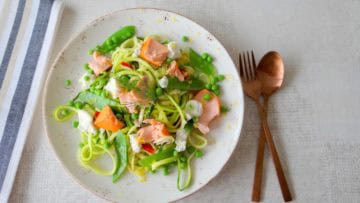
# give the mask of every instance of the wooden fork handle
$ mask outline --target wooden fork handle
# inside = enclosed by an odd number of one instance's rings
[[[262,126],[268,147],[274,163],[278,179],[282,193],[284,201],[287,202],[292,200],[292,198],[284,173],[278,153],[275,145],[267,122],[267,118],[265,109],[261,106],[260,102],[257,102],[257,106],[260,113]]]
[[[264,131],[262,127],[260,129],[260,133],[258,141],[257,157],[256,159],[255,172],[253,185],[252,196],[252,202],[260,202],[261,200],[261,187],[263,172],[263,164],[265,148],[265,142],[266,140]]]

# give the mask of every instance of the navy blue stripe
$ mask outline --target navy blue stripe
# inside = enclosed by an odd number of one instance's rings
[[[9,38],[2,61],[0,65],[0,89],[1,89],[3,82],[12,53],[15,43],[17,37],[21,22],[23,14],[26,1],[24,0],[20,0],[18,6],[14,22]]]
[[[13,150],[14,145],[18,136],[18,131],[23,117],[24,111],[28,98],[34,74],[37,64],[43,42],[48,24],[50,14],[53,3],[54,0],[41,0],[35,24],[30,41],[30,42],[21,72],[20,78],[17,85],[14,96],[12,99],[10,110],[8,115],[3,134],[0,144],[0,192],[2,187],[8,167],[11,157]],[[25,135],[19,135],[20,136],[27,136]]]

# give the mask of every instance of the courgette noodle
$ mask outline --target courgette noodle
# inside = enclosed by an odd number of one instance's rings
[[[207,146],[208,142],[204,135],[196,128],[201,115],[191,114],[186,107],[190,100],[195,100],[204,105],[197,96],[200,91],[206,91],[213,96],[220,95],[218,83],[225,76],[217,77],[217,73],[212,63],[212,58],[209,54],[203,55],[197,53],[190,48],[180,49],[167,39],[159,40],[152,37],[168,49],[169,53],[157,67],[151,59],[144,57],[143,49],[150,38],[136,37],[135,26],[125,26],[90,51],[96,63],[87,63],[84,67],[87,72],[87,86],[65,105],[58,106],[53,112],[53,116],[56,121],[63,122],[68,121],[78,113],[79,120],[74,121],[73,126],[81,131],[78,158],[81,165],[95,173],[105,176],[113,176],[113,182],[117,182],[123,175],[127,171],[137,176],[140,182],[145,182],[147,173],[164,169],[164,175],[169,174],[169,169],[177,164],[177,189],[182,191],[189,187],[192,181],[192,173],[191,162],[194,156],[199,157],[199,151]],[[109,65],[107,70],[99,73],[93,68],[93,64],[99,65],[96,60],[97,56],[101,57],[102,62],[106,61]],[[147,133],[138,130],[149,126],[154,125],[147,138],[137,137]],[[176,73],[172,74],[170,68],[175,60]],[[117,124],[115,129],[110,126],[113,120]],[[111,164],[103,162],[105,157],[110,160]],[[145,119],[154,119],[147,123]],[[107,116],[102,114],[107,109]],[[176,53],[176,58],[170,57]],[[182,78],[177,74],[184,74]]]

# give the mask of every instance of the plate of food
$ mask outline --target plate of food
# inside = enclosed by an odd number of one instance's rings
[[[99,18],[90,24],[65,45],[64,49],[58,55],[48,74],[43,99],[43,117],[48,138],[58,158],[68,173],[82,186],[106,200],[126,202],[167,202],[177,200],[193,193],[205,185],[219,173],[232,154],[239,139],[244,109],[242,87],[234,64],[229,55],[219,41],[201,26],[183,16],[164,10],[140,8],[117,11]]]

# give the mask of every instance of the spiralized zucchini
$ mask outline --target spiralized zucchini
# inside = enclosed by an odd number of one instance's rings
[[[135,26],[126,26],[115,33],[102,44],[92,49],[90,53],[99,52],[102,56],[110,57],[112,66],[105,72],[95,76],[90,76],[93,80],[88,89],[81,92],[67,105],[63,105],[56,108],[53,115],[55,120],[61,122],[68,121],[78,113],[79,121],[74,120],[73,127],[81,129],[81,141],[78,156],[82,166],[98,174],[105,176],[113,176],[113,182],[118,181],[126,170],[138,177],[139,181],[145,181],[147,172],[153,172],[163,169],[165,175],[169,174],[169,168],[176,164],[178,169],[177,188],[182,191],[190,186],[192,178],[191,162],[193,158],[202,156],[201,150],[208,145],[207,139],[193,126],[198,117],[189,118],[189,113],[185,108],[187,103],[192,100],[197,91],[205,89],[219,89],[214,79],[216,71],[212,64],[212,58],[207,54],[201,56],[191,49],[186,52],[181,51],[180,57],[176,59],[180,72],[186,74],[186,80],[182,81],[173,75],[169,76],[168,71],[173,59],[168,57],[160,66],[153,66],[143,58],[139,56],[140,49],[143,45],[144,39],[135,36]],[[111,128],[99,127],[96,118],[104,118],[101,113],[106,106],[114,114],[109,116],[112,120],[106,122],[105,126],[115,120],[121,122],[123,126],[116,128],[116,132]],[[152,132],[161,132],[158,138],[151,137],[152,141],[144,141],[143,137],[139,139],[140,134],[139,129],[146,127],[148,125],[154,125]],[[137,98],[136,102],[120,103],[119,99],[123,95]],[[105,167],[99,164],[105,156],[112,163],[106,162]],[[88,63],[85,67],[90,74],[94,73]],[[147,118],[156,120],[157,125],[151,124],[152,120],[143,123]],[[169,86],[165,87],[161,84],[164,80],[168,82]],[[175,137],[186,131],[185,137]],[[120,85],[115,90],[110,84]],[[214,80],[210,84],[210,88],[204,84]],[[164,39],[163,44],[169,43]],[[134,109],[129,108],[130,104]]]

